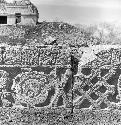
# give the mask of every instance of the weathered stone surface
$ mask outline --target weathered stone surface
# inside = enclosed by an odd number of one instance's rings
[[[1,46],[0,53],[1,57],[0,70],[0,91],[1,97],[0,101],[1,111],[4,114],[9,114],[5,117],[3,117],[1,112],[1,123],[11,123],[15,122],[17,124],[41,124],[52,125],[56,124],[77,125],[94,124],[92,125],[117,124],[121,124],[120,118],[121,114],[120,110],[121,108],[121,87],[120,83],[121,79],[121,65],[120,55],[121,51],[120,46],[95,46],[88,48],[83,48],[77,49],[73,47],[71,51],[65,50],[61,46],[51,45],[46,46],[22,46],[24,47],[16,46]],[[96,58],[91,58],[91,56],[94,57]]]
[[[82,54],[82,56],[78,58],[78,64],[77,68],[76,73],[74,76],[73,97],[73,102],[74,110],[73,110],[77,115],[76,119],[78,124],[93,124],[97,125],[100,124],[102,125],[107,124],[105,125],[112,124],[120,124],[120,122],[119,118],[121,114],[120,110],[121,106],[120,84],[121,68],[121,57],[120,59],[121,51],[121,47],[116,45],[112,46],[101,45],[97,46],[87,47],[78,49],[79,54]],[[115,119],[113,114],[117,114],[115,117]],[[83,115],[83,117],[80,116]]]
[[[23,123],[29,124],[37,121],[39,125],[41,122],[49,123],[59,122],[63,121],[64,117],[64,116],[69,115],[72,109],[72,76],[71,65],[70,52],[67,53],[61,46],[50,45],[50,46],[10,46],[4,45],[3,47],[1,44],[0,51],[0,102],[1,110],[5,111],[5,110],[9,109],[9,112],[14,111],[12,110],[17,109],[16,113],[18,113],[18,109],[20,112],[28,110],[27,111],[27,115],[25,112],[26,117],[21,119],[21,118],[18,120],[22,120],[26,119],[25,121],[21,121],[23,125]],[[41,117],[35,116],[34,118],[37,119],[39,118],[40,120],[36,120],[34,121],[33,122],[31,118],[29,118],[28,114],[32,109],[32,113],[36,113],[38,110],[42,113],[37,113],[38,115],[40,114],[45,118],[41,119],[40,118]],[[4,119],[1,124],[2,124],[6,119],[8,123],[10,121],[8,119],[4,117]],[[53,119],[53,117],[57,117],[57,119]],[[34,114],[31,114],[32,118]],[[14,118],[16,119],[17,117],[16,115]],[[43,109],[43,113],[41,111]],[[27,119],[30,119],[30,121],[28,120]],[[12,117],[13,118],[11,115],[10,118]],[[52,114],[53,111],[53,116]]]

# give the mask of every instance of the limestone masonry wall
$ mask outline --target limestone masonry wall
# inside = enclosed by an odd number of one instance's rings
[[[108,45],[108,46],[105,45],[75,48],[75,47],[66,49],[61,46],[52,45],[34,46],[12,46],[4,44],[0,44],[0,90],[1,100],[0,107],[1,115],[3,113],[8,115],[8,117],[1,117],[0,119],[2,125],[6,120],[6,123],[13,122],[17,124],[35,124],[39,125],[43,123],[47,125],[56,123],[56,125],[62,124],[71,125],[110,125],[120,125],[121,123],[121,57],[121,46],[116,45],[112,46]],[[26,114],[26,118],[20,117]]]

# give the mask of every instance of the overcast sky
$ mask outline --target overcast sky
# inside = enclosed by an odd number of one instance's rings
[[[72,23],[89,24],[93,24],[99,22],[114,22],[116,21],[121,22],[121,0],[31,0],[31,2],[35,4],[38,8],[40,16],[39,19],[39,21],[51,21],[55,20],[64,21]],[[9,0],[7,1],[11,1],[13,0]]]

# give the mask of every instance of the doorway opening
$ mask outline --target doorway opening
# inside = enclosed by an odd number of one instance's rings
[[[15,23],[17,24],[21,22],[21,13],[15,13],[16,21]]]
[[[0,24],[7,24],[7,16],[0,16]]]

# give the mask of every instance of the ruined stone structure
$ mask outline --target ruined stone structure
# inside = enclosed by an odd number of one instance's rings
[[[42,124],[49,125],[107,125],[121,125],[121,46],[117,45],[107,45],[99,45],[87,47],[73,48],[69,48],[67,53],[67,48],[62,48],[62,46],[49,45],[41,46],[18,46],[4,45],[0,44],[0,116],[1,124],[15,124],[38,125]]]
[[[37,8],[28,0],[13,1],[12,3],[9,3],[3,0],[0,0],[0,24],[3,25],[12,25],[16,24],[25,25],[36,25],[37,21],[38,23],[39,14]]]

